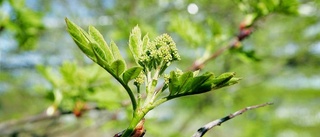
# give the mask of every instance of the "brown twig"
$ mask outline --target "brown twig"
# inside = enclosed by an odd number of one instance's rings
[[[76,115],[74,111],[63,111],[55,110],[57,111],[52,114],[47,114],[47,112],[43,112],[39,114],[31,116],[16,120],[11,120],[0,123],[0,133],[4,133],[10,129],[10,128],[15,126],[24,124],[29,123],[33,123],[41,121],[46,120],[54,119],[60,117],[62,115],[67,115],[72,114],[78,117],[81,115]],[[100,110],[102,109],[96,106],[89,106],[82,110],[82,113],[86,111],[93,110]]]
[[[209,130],[216,126],[220,126],[223,123],[237,116],[242,114],[247,111],[250,110],[266,106],[268,105],[272,105],[274,103],[266,103],[262,104],[253,106],[250,106],[235,112],[234,113],[219,119],[213,121],[205,125],[197,130],[197,132],[191,137],[201,137]]]
[[[55,118],[61,115],[62,114],[58,112],[52,115],[47,115],[45,112],[37,115],[32,116],[17,120],[5,121],[7,122],[0,123],[0,132],[5,129],[13,126],[27,123],[32,123],[44,120]],[[72,114],[72,112],[69,113]]]
[[[194,61],[194,62],[190,69],[188,70],[197,70],[202,69],[207,62],[212,60],[216,58],[221,55],[221,54],[227,50],[232,48],[238,46],[241,42],[242,41],[247,38],[251,35],[253,31],[253,27],[252,26],[248,27],[246,27],[241,23],[239,28],[239,32],[237,36],[232,40],[231,41],[228,45],[222,47],[212,54],[211,55],[211,56],[201,61],[199,60]]]

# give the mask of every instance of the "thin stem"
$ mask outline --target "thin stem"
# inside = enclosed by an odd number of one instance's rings
[[[231,48],[240,40],[237,39],[235,40],[234,40],[229,44],[222,47],[212,54],[207,58],[206,58],[202,60],[196,60],[189,70],[197,70],[202,69],[207,62],[216,58],[222,54],[222,53]]]
[[[249,37],[252,33],[253,31],[253,27],[249,27],[247,28],[240,28],[239,31],[238,35],[232,40],[229,44],[222,47],[212,54],[211,55],[211,56],[203,60],[199,60],[195,61],[193,65],[190,69],[191,70],[198,70],[203,68],[206,62],[207,62],[216,58],[221,55],[221,54],[227,50],[228,50],[236,46],[245,39]],[[251,26],[253,26],[254,22],[253,22]]]
[[[165,97],[163,98],[162,98],[158,100],[151,104],[149,108],[153,109],[153,108],[158,106],[163,103],[171,99],[168,99],[170,98]]]
[[[144,106],[146,106],[154,101],[155,88],[157,85],[158,78],[159,76],[160,68],[156,68],[154,73],[152,77],[152,75],[150,71],[148,72],[147,73],[147,81],[146,86],[147,84],[146,91],[147,89],[146,93],[147,95],[145,96],[147,96],[145,101]]]
[[[148,71],[147,74],[147,83],[150,84],[152,79],[152,76],[151,71]]]
[[[155,87],[157,84],[157,80],[153,80],[149,83],[148,84],[149,86],[147,88],[148,92],[147,90],[147,96],[145,101],[144,106],[146,106],[151,103],[153,102],[152,97],[154,93]]]
[[[138,92],[137,99],[137,104],[138,102],[137,106],[140,107],[141,103],[141,99],[140,86],[138,85],[136,85],[137,89],[137,94]]]
[[[105,69],[105,70],[109,72],[120,84],[124,87],[128,94],[132,103],[133,113],[137,108],[137,104],[136,99],[132,91],[128,85],[119,77],[115,74],[113,73],[112,72],[109,68],[101,66]]]
[[[159,76],[160,68],[158,68],[157,70],[156,68],[153,78],[153,80],[157,80]]]
[[[132,91],[128,85],[123,82],[125,81],[123,81],[118,77],[116,77],[116,78],[126,90],[129,95],[130,99],[132,103],[133,111],[137,109],[137,103],[134,95]]]

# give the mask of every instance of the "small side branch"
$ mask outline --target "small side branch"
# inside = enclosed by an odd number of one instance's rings
[[[223,46],[215,52],[213,53],[207,58],[203,60],[198,60],[194,61],[193,65],[188,69],[191,70],[198,70],[204,68],[204,67],[207,62],[215,59],[223,53],[228,50],[234,47],[235,47],[240,44],[243,40],[247,38],[251,35],[252,35],[253,31],[253,24],[250,25],[252,26],[246,27],[242,22],[240,25],[238,34],[230,41],[228,45]]]
[[[266,106],[268,105],[272,105],[274,103],[271,103],[267,102],[269,103],[259,104],[261,105],[250,106],[235,112],[234,113],[219,119],[213,121],[209,123],[198,129],[198,131],[191,137],[202,137],[207,131],[216,126],[220,126],[223,123],[235,117],[240,115],[249,110],[250,110]]]

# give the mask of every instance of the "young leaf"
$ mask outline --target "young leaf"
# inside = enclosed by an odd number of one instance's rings
[[[190,83],[190,91],[189,91],[190,93],[188,94],[194,94],[203,93],[211,90],[212,89],[207,89],[208,85],[209,84],[204,84],[209,80],[210,80],[211,77],[212,79],[213,74],[206,73],[200,76],[194,77]],[[207,88],[204,88],[205,87]]]
[[[124,66],[124,71],[126,69],[126,65],[125,61],[121,55],[121,54],[117,46],[114,41],[111,41],[110,46],[113,56],[116,61],[119,60],[121,60],[123,62]]]
[[[111,41],[110,45],[113,56],[115,60],[123,60],[123,59],[117,46],[114,41]]]
[[[187,92],[187,91],[189,88],[190,81],[192,81],[194,74],[193,76],[193,72],[189,71],[190,72],[186,72],[180,76],[179,81],[179,85],[180,83],[179,89],[176,91],[181,92]]]
[[[146,49],[148,44],[149,44],[150,40],[147,34],[143,37],[142,44],[142,51]]]
[[[183,74],[180,76],[175,73],[177,72],[172,72],[170,73],[169,86],[170,94],[166,97],[169,99],[178,98],[176,97],[191,95],[204,93],[212,90],[235,84],[241,79],[232,77],[236,74],[232,72],[228,73],[225,73],[217,77],[215,77],[213,73],[209,73],[209,72],[202,74],[204,75],[194,77],[194,73],[192,72],[187,72]]]
[[[232,78],[227,82],[223,84],[218,86],[217,88],[221,88],[226,86],[230,86],[235,84],[239,82],[241,79],[242,78],[233,78],[235,77]]]
[[[218,86],[218,87],[228,82],[235,74],[234,72],[226,72],[228,73],[224,73],[219,76],[216,78],[211,80],[210,82],[214,84],[216,85],[214,86]]]
[[[131,80],[134,79],[141,73],[142,69],[141,67],[133,67],[127,70],[123,73],[123,80],[126,84],[127,83]]]
[[[115,75],[119,76],[124,72],[125,68],[125,62],[124,64],[123,60],[118,60],[114,61],[111,65],[111,67],[110,67],[112,71]]]
[[[89,43],[89,44],[92,48],[94,52],[97,59],[97,63],[104,68],[110,64],[107,62],[107,58],[105,53],[102,49],[102,48],[98,46],[98,44],[94,42],[95,43]]]
[[[89,26],[89,34],[93,39],[93,40],[97,42],[98,46],[104,51],[106,58],[106,62],[107,60],[108,64],[114,61],[114,59],[111,51],[109,47],[105,41],[102,35],[95,27],[91,26]]]
[[[135,26],[130,34],[129,41],[129,48],[136,62],[138,62],[140,56],[142,51],[142,46],[141,35],[141,31],[139,27],[137,26]]]
[[[170,94],[169,96],[172,96],[178,94],[178,93],[177,89],[179,89],[179,80],[177,72],[173,71],[170,72],[169,84],[169,88]]]
[[[66,18],[65,20],[67,25],[67,30],[72,37],[72,38],[80,49],[90,58],[95,61],[96,60],[94,52],[93,53],[92,49],[89,44],[89,40],[87,35],[84,30],[83,30],[78,26],[71,21]]]

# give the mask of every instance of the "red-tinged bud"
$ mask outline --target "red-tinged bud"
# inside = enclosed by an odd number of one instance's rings
[[[144,117],[137,125],[130,137],[143,137],[146,131],[144,128],[144,124],[145,120]],[[123,131],[118,133],[113,136],[114,137],[121,137],[125,131],[125,130]]]
[[[239,30],[242,30],[246,28],[247,26],[246,22],[244,21],[242,21],[239,26]]]
[[[253,24],[253,23],[255,20],[257,16],[256,14],[247,14],[240,24],[239,26],[239,30],[241,31],[247,28],[250,28]]]
[[[80,110],[73,110],[73,112],[74,116],[79,117],[77,118],[81,117],[82,113]]]
[[[251,34],[253,29],[251,28],[247,28],[240,30],[240,32],[237,37],[239,41],[241,41],[246,38]]]
[[[86,102],[78,101],[77,101],[75,105],[73,110],[73,114],[77,117],[81,117],[83,112],[88,109],[86,104],[84,103]]]
[[[145,119],[142,119],[138,124],[134,130],[133,135],[132,133],[131,137],[143,137],[146,131],[144,128],[144,125]]]

